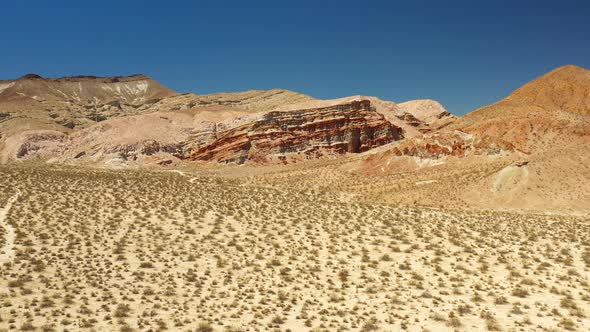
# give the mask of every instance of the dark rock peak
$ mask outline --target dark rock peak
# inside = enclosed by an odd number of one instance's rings
[[[43,77],[37,74],[31,73],[30,73],[18,78],[21,79],[39,79],[43,79]]]
[[[104,77],[89,75],[85,75],[69,76],[61,78],[57,78],[54,80],[63,81],[75,82],[82,81],[96,81],[108,83],[125,82],[135,81],[142,80],[150,80],[151,78],[146,75],[142,74],[134,74],[127,76],[120,76]]]
[[[121,76],[103,77],[91,75],[84,75],[68,76],[56,78],[45,78],[37,74],[29,73],[19,78],[19,80],[41,80],[45,79],[53,81],[79,82],[84,81],[96,81],[105,83],[128,82],[142,80],[151,80],[151,78],[146,75],[142,74],[135,74],[127,76]]]

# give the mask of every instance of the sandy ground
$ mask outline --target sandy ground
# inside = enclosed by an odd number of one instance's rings
[[[14,201],[1,224],[14,226],[14,258],[0,266],[0,330],[175,331],[538,331],[583,330],[590,325],[590,287],[590,220],[587,216],[549,215],[487,211],[466,211],[411,207],[366,202],[353,193],[292,185],[279,187],[259,176],[243,178],[208,176],[184,170],[170,172],[110,171],[77,168],[2,166],[0,170],[0,202]],[[418,187],[430,187],[436,183],[421,183]]]
[[[7,216],[11,209],[12,205],[16,200],[18,198],[18,194],[15,195],[9,199],[4,208],[0,209],[0,227],[4,229],[4,244],[0,250],[0,264],[11,261],[15,255],[14,247],[14,243],[16,236],[14,228],[10,224],[6,222]]]

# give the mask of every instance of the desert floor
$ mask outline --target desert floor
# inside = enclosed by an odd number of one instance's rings
[[[303,186],[273,186],[271,181],[258,181],[257,176],[236,178],[178,172],[117,171],[51,166],[0,166],[0,331],[309,331],[554,331],[569,330],[586,331],[590,325],[590,221],[589,217],[475,210],[467,211],[411,207],[373,203],[336,191],[308,189]]]

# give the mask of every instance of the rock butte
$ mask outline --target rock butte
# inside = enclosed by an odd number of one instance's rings
[[[327,154],[359,153],[403,138],[402,130],[388,122],[383,115],[371,109],[371,103],[367,100],[358,100],[332,106],[290,111],[265,113],[260,118],[238,127],[223,131],[217,134],[217,139],[212,143],[196,149],[187,159],[194,160],[243,163],[249,161],[266,162],[272,160],[278,160],[286,163],[288,159],[298,158],[303,159],[315,159]]]

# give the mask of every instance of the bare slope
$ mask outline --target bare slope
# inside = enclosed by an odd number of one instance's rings
[[[44,78],[30,73],[16,80],[0,81],[0,111],[5,119],[18,118],[34,119],[71,128],[82,126],[116,116],[138,114],[149,105],[163,98],[175,95],[175,92],[163,86],[154,80],[144,75],[136,75],[117,77],[106,77],[84,76],[57,78]]]
[[[475,169],[467,184],[457,180],[446,181],[448,188],[455,188],[457,194],[449,194],[470,205],[490,207],[531,208],[541,209],[550,207],[579,208],[589,208],[589,197],[585,193],[590,192],[590,175],[586,166],[590,160],[590,152],[587,147],[590,142],[590,115],[588,111],[590,103],[590,71],[574,66],[565,66],[550,72],[516,90],[508,97],[492,105],[483,107],[460,118],[454,123],[424,137],[403,141],[387,150],[370,156],[359,165],[362,174],[381,175],[415,171],[419,174],[429,172],[428,168],[440,169],[436,176],[448,179],[447,175],[469,168]],[[444,186],[440,183],[427,186],[430,190],[422,197],[426,197],[435,192],[432,188]]]
[[[197,107],[214,106],[220,106],[236,108],[244,111],[257,112],[268,111],[283,106],[301,102],[315,100],[312,97],[292,91],[279,89],[274,89],[270,90],[253,90],[231,93],[219,93],[202,95],[198,95],[190,93],[175,96],[161,100],[150,107],[151,110],[164,111],[186,110]]]
[[[82,76],[55,78],[46,78],[33,74],[28,74],[18,79],[0,81],[0,163],[18,157],[20,153],[28,154],[32,149],[38,149],[42,146],[52,145],[48,142],[75,130],[86,127],[109,118],[143,113],[150,105],[163,98],[177,94],[145,75],[106,77]]]
[[[506,98],[494,104],[480,108],[462,117],[450,127],[491,139],[509,141],[517,147],[530,153],[539,152],[558,147],[575,144],[588,144],[590,136],[590,71],[576,66],[568,65],[556,69],[528,83],[516,90]]]

